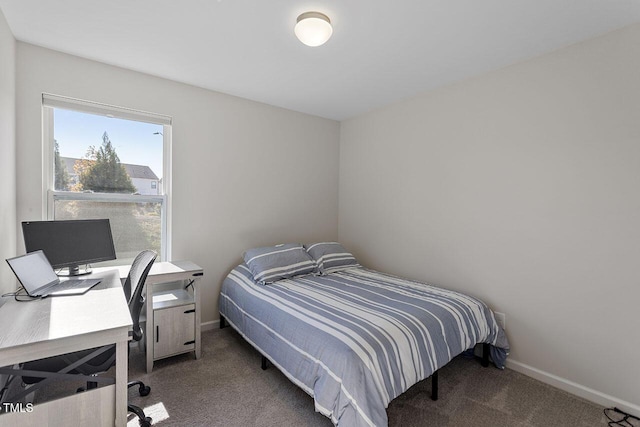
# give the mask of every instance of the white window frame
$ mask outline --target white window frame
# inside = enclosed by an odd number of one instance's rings
[[[121,107],[57,95],[42,93],[42,136],[43,204],[42,218],[54,220],[54,204],[56,200],[88,200],[104,202],[161,203],[161,251],[160,255],[161,261],[171,260],[171,202],[172,188],[171,184],[172,132],[172,118],[168,116]],[[163,125],[163,172],[162,185],[157,185],[162,190],[162,195],[139,195],[115,193],[85,193],[55,190],[54,151],[54,123],[53,108],[58,108],[122,119],[158,124]]]

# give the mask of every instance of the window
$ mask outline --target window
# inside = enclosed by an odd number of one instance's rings
[[[165,116],[53,95],[43,94],[43,138],[48,154],[45,166],[47,218],[56,220],[106,218],[110,219],[117,259],[113,264],[129,263],[142,250],[151,249],[157,252],[162,260],[170,259],[169,207],[170,195],[170,167],[171,119]]]

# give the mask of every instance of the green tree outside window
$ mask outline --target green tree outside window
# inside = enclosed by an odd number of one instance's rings
[[[62,191],[69,191],[70,179],[65,164],[64,166],[60,157],[59,148],[57,141],[54,141],[54,157],[55,189]]]
[[[75,164],[79,177],[80,190],[90,190],[94,192],[107,193],[134,193],[136,189],[113,147],[106,131],[102,137],[103,141],[102,145],[97,150],[94,146],[90,146],[87,152],[86,158]]]

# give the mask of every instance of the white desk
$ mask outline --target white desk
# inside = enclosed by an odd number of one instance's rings
[[[129,332],[133,324],[117,272],[111,270],[93,274],[103,278],[102,282],[84,295],[76,296],[53,297],[27,302],[18,302],[10,298],[0,309],[0,366],[8,366],[23,362],[116,343],[116,373],[115,384],[102,387],[33,406],[33,412],[0,414],[0,426],[31,426],[108,425],[125,426],[127,415],[127,380]]]
[[[203,275],[203,268],[190,261],[173,261],[171,262],[154,262],[146,281],[145,307],[146,311],[145,342],[146,358],[146,373],[152,372],[154,360],[194,350],[195,359],[201,358],[201,337],[200,288]],[[159,356],[154,356],[154,309],[153,296],[160,284],[185,280],[193,280],[193,285],[190,292],[194,309],[194,345],[192,350],[179,351]],[[130,265],[113,267],[118,269],[121,279],[125,279],[129,273]],[[94,272],[102,271],[107,268],[97,268]]]

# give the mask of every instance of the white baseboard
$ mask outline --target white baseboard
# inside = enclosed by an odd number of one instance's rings
[[[201,323],[201,332],[211,330],[218,328],[219,328],[220,321],[219,320],[215,320],[213,321],[212,321]]]
[[[605,407],[616,407],[635,416],[640,416],[640,406],[606,394],[547,372],[538,369],[523,363],[508,358],[506,367],[513,370],[560,389]]]

